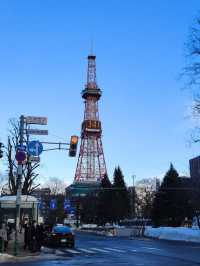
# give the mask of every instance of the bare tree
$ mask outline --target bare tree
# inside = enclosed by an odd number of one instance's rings
[[[19,142],[19,123],[16,119],[12,119],[9,121],[10,127],[8,139],[6,151],[6,157],[8,165],[8,176],[7,189],[11,195],[16,195],[17,189],[16,183],[17,171],[17,163],[15,157],[17,149]],[[40,184],[36,184],[36,180],[38,176],[38,174],[34,171],[39,167],[39,163],[35,162],[30,162],[29,158],[29,154],[27,157],[27,162],[23,165],[22,184],[22,194],[26,194],[28,195],[32,193],[39,185]],[[26,135],[25,134],[24,141],[27,145],[28,140],[28,136]]]
[[[50,188],[51,192],[51,194],[55,196],[55,195],[62,194],[65,192],[66,183],[65,185],[64,181],[57,177],[50,177],[46,183],[45,182],[44,187],[46,187]]]
[[[186,45],[186,59],[187,61],[186,66],[183,70],[183,72],[181,75],[185,82],[184,87],[191,90],[192,92],[194,101],[193,102],[191,108],[192,113],[192,117],[196,119],[196,121],[199,121],[200,113],[200,18],[197,18],[195,22],[193,27],[191,28],[189,37],[188,41]],[[195,143],[200,141],[200,130],[199,123],[197,123],[197,125],[194,129],[193,133],[192,134],[192,139]]]

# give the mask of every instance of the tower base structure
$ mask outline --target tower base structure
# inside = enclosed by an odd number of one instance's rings
[[[73,201],[73,199],[80,198],[84,198],[90,195],[93,195],[98,193],[100,189],[101,183],[99,182],[74,182],[74,183],[70,185],[70,186],[66,188],[66,198],[69,199],[71,200],[69,201]]]

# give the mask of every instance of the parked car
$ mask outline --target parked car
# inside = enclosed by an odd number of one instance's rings
[[[63,246],[67,247],[74,248],[75,244],[75,237],[73,232],[71,228],[67,226],[59,225],[55,226],[54,226],[50,232],[46,232],[45,235],[44,241],[44,245],[49,246],[58,247]]]

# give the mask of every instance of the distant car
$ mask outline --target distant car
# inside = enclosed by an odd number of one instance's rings
[[[73,232],[71,228],[67,226],[59,225],[53,227],[51,232],[46,232],[44,240],[44,245],[56,247],[64,246],[67,247],[74,248],[75,244],[75,237]]]

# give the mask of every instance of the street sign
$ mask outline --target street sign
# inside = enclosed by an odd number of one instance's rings
[[[74,215],[76,212],[75,208],[71,207],[70,209],[69,207],[68,214]]]
[[[39,164],[40,161],[40,157],[38,156],[29,156],[29,162],[38,162]]]
[[[69,200],[65,200],[64,203],[64,210],[67,210],[71,208],[71,204]]]
[[[32,141],[28,143],[28,153],[33,156],[39,156],[43,151],[43,146],[41,142],[37,141]]]
[[[39,117],[31,116],[27,116],[26,118],[25,116],[26,123],[29,124],[34,124],[43,125],[47,125],[47,117]]]
[[[34,129],[27,129],[27,134],[30,135],[48,135],[48,130],[44,130]]]
[[[24,151],[25,153],[26,149],[26,146],[24,145],[18,145],[17,147],[17,151]]]
[[[23,151],[17,151],[16,156],[17,157],[15,157],[19,164],[20,163],[21,163],[25,161],[26,159],[26,153]]]
[[[57,207],[57,203],[55,199],[52,199],[50,202],[50,208],[52,209],[56,209]]]

